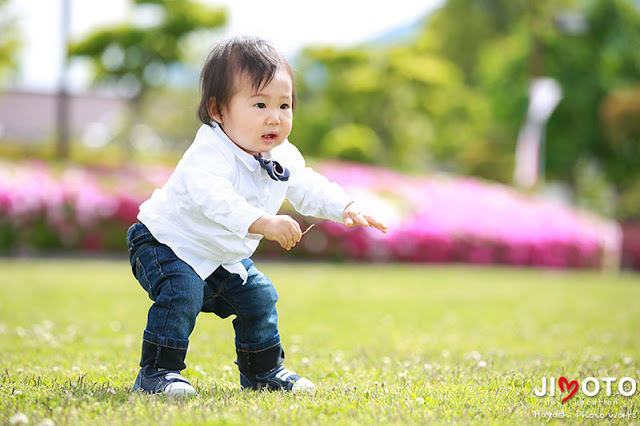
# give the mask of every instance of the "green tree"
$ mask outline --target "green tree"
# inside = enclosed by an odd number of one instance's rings
[[[638,82],[640,78],[640,15],[638,6],[629,0],[450,0],[426,19],[418,37],[411,42],[382,49],[367,45],[349,49],[306,49],[298,60],[300,101],[293,138],[310,154],[323,155],[350,152],[344,156],[409,169],[429,166],[506,182],[511,182],[516,141],[527,111],[529,85],[534,77],[547,76],[556,79],[563,88],[564,97],[548,123],[544,159],[547,179],[567,182],[579,193],[592,198],[600,191],[610,203],[610,185],[614,185],[625,204],[625,216],[629,216],[640,192],[640,118]],[[366,136],[371,153],[362,157],[363,141]],[[339,148],[330,148],[326,144],[337,144]]]
[[[8,8],[9,0],[0,0],[0,33],[3,35],[0,38],[0,82],[4,79],[9,71],[14,70],[17,66],[15,54],[16,54],[20,47],[20,35],[16,25],[16,18],[9,13]]]
[[[415,46],[395,46],[382,50],[367,47],[347,49],[320,48],[306,49],[296,62],[302,78],[297,81],[300,101],[292,138],[308,154],[320,156],[327,155],[391,166],[420,170],[439,164],[443,164],[460,155],[461,143],[469,133],[477,115],[471,111],[481,106],[481,100],[468,91],[461,72],[454,64]],[[459,102],[458,97],[465,97],[466,103]]]
[[[528,87],[533,77],[545,75],[555,78],[563,88],[564,98],[551,118],[547,130],[546,150],[543,154],[548,178],[568,182],[575,188],[583,175],[584,163],[602,171],[607,181],[623,192],[640,178],[640,140],[634,124],[640,121],[635,103],[638,93],[634,89],[640,76],[640,15],[637,5],[628,0],[598,0],[564,1],[450,0],[431,19],[419,42],[429,50],[457,65],[465,74],[465,80],[488,101],[490,108],[490,123],[480,140],[485,142],[482,149],[467,140],[467,150],[484,152],[486,159],[476,162],[470,170],[474,174],[507,181],[513,166],[512,156],[528,103]],[[502,158],[497,165],[490,159]]]
[[[129,98],[131,106],[130,122],[123,129],[128,132],[137,119],[145,99],[151,90],[166,85],[168,76],[174,67],[181,67],[187,56],[187,43],[190,36],[200,31],[211,31],[224,25],[227,18],[226,10],[222,8],[211,8],[192,0],[134,0],[135,12],[144,14],[154,22],[143,24],[124,24],[110,28],[98,30],[88,35],[85,39],[72,43],[69,54],[73,58],[88,58],[93,66],[96,83],[110,84],[123,89]],[[127,151],[131,151],[129,134],[122,138]]]
[[[561,28],[545,33],[540,42],[544,52],[543,74],[557,79],[564,91],[564,98],[552,116],[547,130],[546,159],[546,174],[552,179],[575,183],[579,159],[594,161],[603,169],[608,180],[621,190],[640,174],[640,151],[637,136],[632,130],[619,132],[609,131],[620,118],[615,112],[616,106],[621,104],[616,93],[625,92],[632,98],[639,95],[632,89],[640,78],[640,53],[637,48],[640,43],[640,13],[634,5],[624,0],[598,0],[584,4],[580,11],[584,16],[585,30],[582,34],[571,35]],[[530,81],[528,70],[530,58],[527,27],[523,25],[485,48],[477,70],[479,88],[492,100],[492,133],[499,150],[511,150],[519,127],[527,105],[527,87]],[[640,120],[637,109],[629,108],[624,118],[624,124]]]

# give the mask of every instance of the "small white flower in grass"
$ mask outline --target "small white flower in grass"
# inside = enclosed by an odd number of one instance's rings
[[[27,416],[23,413],[17,413],[9,419],[9,424],[12,425],[25,425],[29,423],[29,420]]]
[[[633,359],[630,357],[626,357],[623,359],[623,363],[626,365],[631,365],[633,363]]]
[[[465,359],[470,360],[479,361],[481,358],[481,354],[477,351],[473,351],[465,355]]]
[[[309,365],[310,361],[309,358],[305,357],[301,360],[302,365],[306,366]]]
[[[415,401],[416,401],[417,404],[424,404],[425,402],[424,398],[418,397],[417,397]]]
[[[135,342],[136,344],[137,339],[134,335],[130,334],[126,334],[124,338],[124,345],[127,347],[131,347]]]
[[[385,365],[390,365],[391,363],[391,359],[388,357],[384,357],[382,360]]]
[[[477,365],[478,367],[479,368],[483,368],[487,367],[487,363],[488,362],[480,360],[482,361],[479,361]]]
[[[55,422],[51,419],[48,418],[44,418],[38,425],[39,426],[55,426]]]

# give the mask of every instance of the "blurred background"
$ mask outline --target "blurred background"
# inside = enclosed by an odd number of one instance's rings
[[[0,0],[0,254],[18,256],[46,253],[123,253],[126,228],[135,220],[137,206],[165,181],[197,130],[198,80],[200,68],[211,46],[219,39],[238,34],[258,35],[272,42],[291,62],[296,72],[299,102],[291,138],[314,167],[342,185],[392,227],[387,235],[298,216],[305,225],[318,224],[294,251],[286,253],[264,242],[258,255],[281,259],[302,258],[388,262],[464,262],[523,266],[620,269],[640,266],[640,0],[400,0],[375,8],[371,3],[327,1],[311,6],[302,2],[129,0]]]

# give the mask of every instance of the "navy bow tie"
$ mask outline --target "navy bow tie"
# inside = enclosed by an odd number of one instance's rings
[[[254,158],[258,161],[260,165],[268,174],[273,180],[280,181],[286,181],[290,178],[290,173],[288,169],[284,167],[276,161],[272,160],[267,160],[255,155],[254,154]]]

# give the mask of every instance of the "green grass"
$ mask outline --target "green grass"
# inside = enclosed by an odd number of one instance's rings
[[[201,314],[192,338],[185,373],[200,393],[194,398],[174,400],[131,392],[149,300],[132,276],[126,261],[36,260],[2,260],[0,264],[0,423],[15,422],[21,412],[31,423],[58,424],[204,424],[291,423],[312,424],[545,423],[544,413],[568,416],[569,422],[595,422],[583,416],[630,415],[630,419],[607,420],[624,424],[640,422],[639,397],[618,395],[616,381],[612,397],[602,391],[591,399],[580,392],[564,405],[561,395],[537,397],[533,391],[545,377],[576,379],[629,376],[640,383],[640,276],[542,270],[394,265],[282,264],[257,262],[257,266],[271,277],[279,292],[280,329],[287,356],[286,365],[314,381],[319,389],[314,396],[240,391],[235,365],[231,319],[222,320],[211,314]]]

